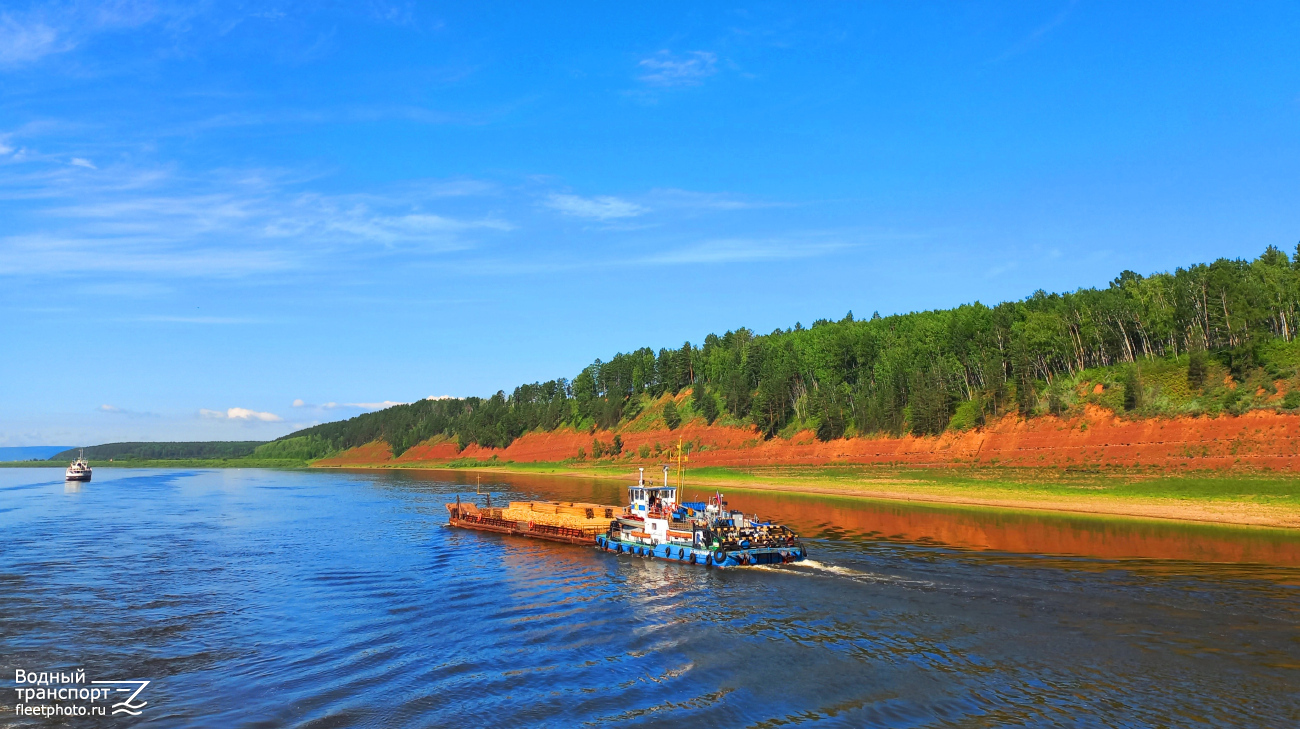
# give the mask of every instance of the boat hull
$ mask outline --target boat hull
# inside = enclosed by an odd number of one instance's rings
[[[92,480],[92,475],[90,471],[83,472],[65,472],[65,481],[73,481],[88,482]]]
[[[802,561],[807,557],[806,549],[802,546],[752,548],[727,551],[714,551],[686,546],[662,544],[652,546],[641,543],[611,539],[603,534],[596,537],[596,546],[605,551],[709,567],[725,568],[790,563]]]

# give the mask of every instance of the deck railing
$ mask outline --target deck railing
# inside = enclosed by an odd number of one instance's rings
[[[519,527],[519,522],[513,520],[509,520],[486,516],[463,513],[458,517],[462,521],[510,529],[515,529]]]
[[[544,534],[577,538],[587,538],[592,537],[604,531],[598,528],[576,528],[533,523],[529,528],[533,532]]]

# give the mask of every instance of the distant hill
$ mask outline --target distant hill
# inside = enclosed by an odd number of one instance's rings
[[[13,461],[44,460],[67,449],[67,446],[31,446],[27,447],[0,447],[0,461],[8,462]]]
[[[674,429],[694,416],[712,424],[752,429],[763,441],[811,430],[818,440],[935,435],[973,430],[1010,414],[1028,420],[1040,415],[1079,417],[1093,404],[1129,418],[1240,415],[1253,410],[1300,413],[1300,259],[1271,246],[1255,260],[1225,259],[1145,276],[1125,270],[1106,287],[1059,293],[1036,292],[1022,300],[866,318],[843,317],[761,334],[742,328],[673,349],[644,347],[594,362],[572,378],[522,385],[486,398],[423,400],[312,427],[287,435],[264,449],[312,458],[382,440],[395,458],[421,443],[452,441],[462,450],[471,445],[501,451],[529,432]],[[593,443],[594,456],[608,451]]]
[[[133,442],[113,443],[84,447],[85,457],[90,460],[162,460],[230,458],[241,458],[251,455],[263,441],[216,441],[212,442]],[[76,457],[82,448],[78,447],[63,450],[50,456],[48,460],[69,460]]]

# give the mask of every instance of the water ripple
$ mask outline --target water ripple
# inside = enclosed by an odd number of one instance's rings
[[[822,514],[811,547],[815,559],[796,566],[717,571],[448,528],[442,505],[465,485],[411,474],[101,469],[92,483],[68,490],[45,471],[0,471],[0,676],[23,670],[85,668],[92,678],[141,677],[153,681],[140,726],[299,727],[660,725],[769,727],[811,724],[842,726],[1026,725],[1034,726],[1285,725],[1300,715],[1294,688],[1300,675],[1300,610],[1294,570],[1174,561],[1127,561],[960,551],[908,533],[892,542],[866,522],[847,530]],[[498,498],[575,497],[561,482],[494,484]],[[14,723],[4,705],[0,725]]]

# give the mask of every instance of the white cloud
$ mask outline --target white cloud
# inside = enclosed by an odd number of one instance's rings
[[[552,194],[547,198],[546,205],[551,208],[567,215],[592,219],[605,220],[633,217],[646,213],[648,209],[634,203],[611,196],[601,196],[586,198],[570,194]]]
[[[381,401],[383,402],[365,403],[345,403],[345,406],[365,410],[382,410],[393,406],[406,404],[407,403],[392,401]]]
[[[71,165],[94,170],[98,169],[90,160],[83,158],[75,157],[70,160]]]
[[[434,401],[449,400],[456,399],[452,396],[446,395],[440,396],[429,396],[425,398],[425,400]]]
[[[653,56],[640,60],[638,65],[644,72],[638,77],[643,82],[656,86],[666,87],[699,85],[706,78],[716,73],[716,54],[704,51],[695,51],[680,55],[675,54],[663,49]]]
[[[280,422],[282,418],[272,413],[255,411],[248,409],[235,407],[227,409],[227,418],[253,421],[252,420],[267,422]]]
[[[200,409],[199,413],[202,418],[237,420],[241,420],[249,422],[280,422],[284,419],[279,416],[269,412],[261,412],[239,407],[232,407],[223,412],[219,410]]]
[[[102,404],[99,408],[100,411],[111,413],[117,413],[122,412],[120,408],[110,405],[106,404]]]

